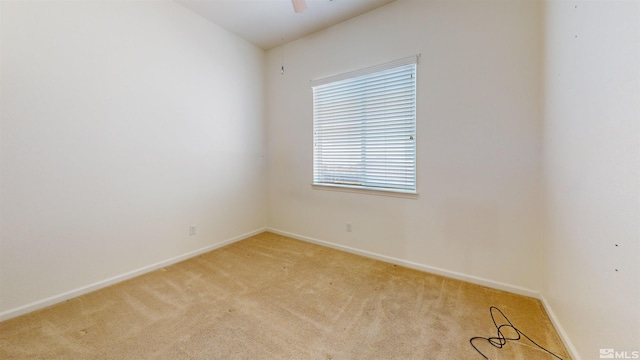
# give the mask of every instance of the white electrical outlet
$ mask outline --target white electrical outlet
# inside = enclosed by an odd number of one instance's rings
[[[190,225],[189,230],[189,235],[196,235],[197,232],[196,225]]]
[[[351,222],[346,222],[345,226],[345,230],[348,232],[351,232],[352,230],[352,226]]]

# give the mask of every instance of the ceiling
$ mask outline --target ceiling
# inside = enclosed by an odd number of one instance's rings
[[[357,16],[396,0],[306,0],[307,8],[303,13],[294,13],[291,0],[177,0],[178,3],[199,14],[220,26],[263,49],[268,50]]]

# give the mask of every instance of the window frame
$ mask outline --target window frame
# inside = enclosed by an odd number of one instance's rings
[[[418,193],[417,181],[417,68],[419,55],[418,55],[362,69],[311,81],[313,93],[313,174],[312,185],[314,189],[343,191],[403,197],[416,197]],[[409,107],[412,113],[410,136],[405,143],[411,139],[412,146],[402,145],[393,150],[409,149],[409,155],[405,154],[402,159],[410,164],[409,171],[411,178],[404,186],[390,186],[390,183],[383,183],[388,186],[369,186],[365,177],[361,176],[355,178],[363,181],[358,184],[336,181],[319,181],[318,166],[319,162],[318,158],[317,131],[318,127],[316,117],[317,113],[316,88],[324,87],[344,83],[348,81],[356,81],[360,78],[364,79],[373,78],[386,72],[405,67],[410,67],[412,79],[410,92],[411,96],[404,96],[408,99],[412,99],[412,103]],[[364,172],[371,172],[371,166],[365,160],[361,165]],[[393,178],[401,176],[401,171],[397,168],[390,172]],[[394,120],[395,122],[384,123],[386,127],[399,124],[402,120]],[[367,135],[366,131],[362,130],[357,132],[362,139]],[[350,175],[344,173],[335,173],[337,177],[346,178]],[[386,148],[383,157],[388,157],[390,148]],[[362,115],[361,121],[367,120],[366,115]],[[330,176],[332,172],[322,173],[326,176]],[[363,93],[357,95],[366,96],[368,90]],[[389,171],[385,166],[385,172]],[[341,134],[346,135],[346,131]]]

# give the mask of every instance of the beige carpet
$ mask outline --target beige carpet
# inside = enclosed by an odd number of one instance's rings
[[[485,359],[468,344],[471,337],[498,335],[488,310],[491,305],[499,307],[519,330],[564,359],[568,359],[568,355],[541,304],[538,300],[404,268],[269,233],[264,233],[189,260],[22,317],[0,323],[0,359],[441,359]],[[490,359],[557,359],[524,340],[508,342],[502,349],[493,348],[485,341],[474,342]],[[516,332],[505,330],[505,336],[513,336]]]

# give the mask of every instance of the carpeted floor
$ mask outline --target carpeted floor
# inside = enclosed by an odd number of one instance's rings
[[[0,324],[0,359],[447,359],[484,359],[469,343],[470,337],[498,335],[488,310],[491,305],[499,307],[519,330],[563,359],[570,358],[541,304],[538,300],[417,271],[268,233],[264,233],[192,259]],[[510,341],[501,349],[493,348],[485,341],[477,340],[476,344],[491,360],[557,359],[526,340]],[[516,336],[515,330],[503,329],[506,337]],[[497,319],[499,326],[505,320]]]

